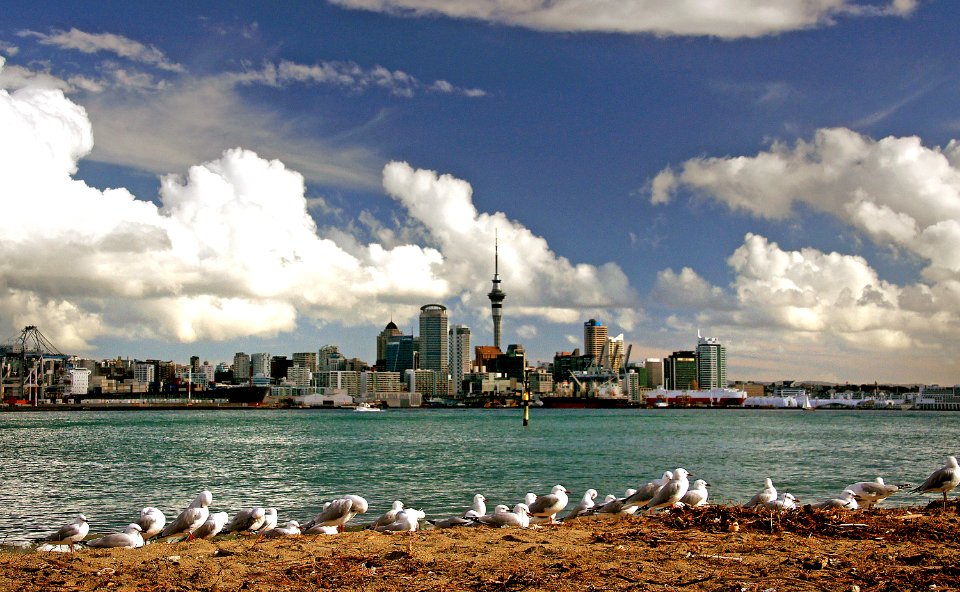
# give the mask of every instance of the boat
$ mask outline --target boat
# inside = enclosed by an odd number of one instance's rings
[[[647,393],[647,405],[658,407],[666,406],[671,407],[742,407],[748,398],[745,391],[728,388],[716,388],[705,390],[669,390],[658,388]]]
[[[559,385],[557,391],[550,395],[542,394],[539,398],[543,408],[607,409],[628,408],[639,407],[639,404],[624,395],[617,376],[610,371],[592,370],[591,371],[571,373],[575,386],[565,383]]]
[[[361,402],[354,408],[354,412],[380,412],[384,411],[381,408],[374,406],[367,402]]]

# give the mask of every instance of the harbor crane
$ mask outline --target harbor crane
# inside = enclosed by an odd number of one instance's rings
[[[33,325],[28,325],[16,336],[8,340],[6,345],[0,345],[0,396],[4,399],[29,399],[34,405],[38,404],[40,398],[45,396],[47,390],[55,384],[54,370],[57,363],[62,363],[72,357],[62,353]]]

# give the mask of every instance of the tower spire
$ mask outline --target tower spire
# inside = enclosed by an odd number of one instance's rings
[[[496,229],[495,232],[495,270],[492,282],[492,290],[487,294],[491,302],[494,336],[494,346],[500,349],[501,343],[502,303],[506,295],[500,288],[501,280],[498,271],[498,239]]]

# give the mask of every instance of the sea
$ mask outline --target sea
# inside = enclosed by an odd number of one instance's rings
[[[847,484],[882,476],[886,482],[919,484],[950,455],[960,454],[960,414],[946,412],[650,409],[586,410],[532,408],[525,428],[520,409],[406,409],[364,414],[343,410],[244,409],[228,410],[12,412],[0,414],[0,544],[20,545],[50,532],[83,512],[95,533],[119,532],[147,506],[159,507],[171,521],[204,488],[213,492],[212,510],[233,513],[250,506],[277,507],[280,523],[293,519],[305,522],[321,509],[324,502],[348,493],[366,497],[371,510],[355,522],[370,522],[397,500],[426,512],[428,519],[459,515],[470,506],[474,493],[484,493],[490,509],[501,502],[512,507],[528,492],[546,493],[557,483],[569,489],[572,505],[589,488],[620,496],[678,466],[709,482],[711,503],[741,503],[761,489],[768,476],[780,491],[792,493],[805,503],[837,495]],[[919,505],[936,497],[900,492],[884,505]]]

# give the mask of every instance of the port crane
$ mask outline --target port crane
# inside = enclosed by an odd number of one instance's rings
[[[0,399],[28,400],[36,405],[56,383],[55,371],[57,363],[61,364],[72,356],[62,354],[41,332],[35,325],[28,325],[16,336],[8,340],[5,345],[0,345]]]

